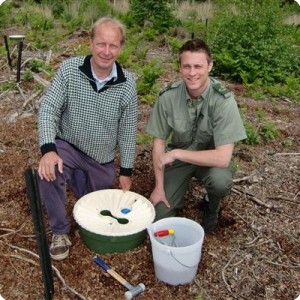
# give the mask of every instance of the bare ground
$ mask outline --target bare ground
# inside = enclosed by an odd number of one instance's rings
[[[254,147],[240,143],[235,149],[234,158],[238,165],[233,192],[222,202],[222,216],[220,226],[216,232],[205,236],[201,260],[195,280],[192,284],[175,286],[171,286],[157,280],[155,276],[150,242],[148,237],[142,245],[128,252],[100,255],[106,262],[133,284],[144,282],[147,290],[136,299],[217,299],[245,299],[294,300],[300,293],[300,200],[299,151],[300,147],[299,106],[285,98],[279,99],[256,101],[243,96],[243,89],[239,84],[225,83],[235,92],[238,103],[242,107],[247,120],[259,126],[258,111],[265,110],[264,120],[273,120],[281,135]],[[21,82],[18,88],[8,90],[0,95],[0,246],[0,294],[5,299],[43,299],[44,291],[39,260],[31,253],[37,253],[36,244],[24,179],[24,170],[30,166],[36,168],[40,157],[37,141],[36,108],[37,96],[25,103],[33,95],[36,82]],[[53,272],[54,286],[55,290],[54,299],[123,299],[125,290],[118,282],[97,267],[92,261],[95,254],[83,244],[75,221],[71,218],[72,223],[71,240],[73,244],[68,258],[61,262],[52,261],[60,274]],[[149,198],[153,185],[153,176],[150,147],[139,145],[133,178],[134,182],[133,191]],[[198,182],[193,181],[186,197],[186,205],[180,215],[201,223],[201,213],[198,206],[204,190]],[[144,127],[152,108],[145,104],[139,104],[139,133],[144,132]],[[1,83],[15,82],[15,74],[7,67],[5,58],[1,58]],[[76,199],[70,191],[68,208],[71,214]],[[64,57],[59,57],[52,60],[59,61]],[[50,242],[51,235],[48,230],[48,237]]]

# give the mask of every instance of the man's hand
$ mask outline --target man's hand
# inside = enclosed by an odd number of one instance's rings
[[[174,162],[175,158],[174,154],[174,150],[167,152],[162,154],[159,158],[158,161],[158,167],[161,171],[165,165],[170,165]]]
[[[122,191],[126,191],[130,190],[132,183],[131,177],[127,176],[122,176],[122,174],[119,178],[119,183],[120,189],[124,190]]]
[[[52,151],[45,154],[44,154],[40,161],[38,171],[39,175],[42,180],[44,179],[48,181],[53,181],[56,179],[55,172],[55,167],[57,164],[59,173],[63,173],[63,160],[59,157],[57,153],[53,151]]]
[[[163,202],[166,206],[166,207],[170,208],[170,204],[165,195],[165,192],[162,190],[157,189],[155,188],[151,194],[149,199],[154,206],[158,204],[159,202]]]

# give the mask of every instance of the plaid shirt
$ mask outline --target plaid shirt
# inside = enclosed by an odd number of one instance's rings
[[[52,151],[56,151],[55,139],[59,138],[69,143],[101,164],[114,161],[118,146],[120,153],[121,175],[131,175],[135,156],[135,150],[137,126],[137,98],[135,81],[130,73],[123,69],[116,63],[118,76],[117,80],[112,79],[108,82],[98,91],[92,73],[90,63],[91,56],[71,58],[63,62],[56,74],[51,85],[43,97],[40,105],[38,122],[39,128],[39,142],[42,154]]]

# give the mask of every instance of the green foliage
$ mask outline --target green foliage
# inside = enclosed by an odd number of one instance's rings
[[[157,60],[152,60],[142,68],[142,73],[140,77],[137,82],[137,90],[139,95],[145,95],[149,93],[156,82],[156,81],[160,76],[162,72],[162,70],[160,64]]]
[[[257,129],[253,124],[249,122],[245,122],[244,124],[246,131],[247,137],[244,143],[250,145],[256,145],[261,143],[261,139]]]
[[[282,145],[285,147],[291,147],[293,144],[293,140],[289,138],[287,139],[286,139],[282,141]]]
[[[21,24],[26,27],[28,27],[32,30],[38,32],[43,32],[48,31],[53,28],[54,24],[54,20],[53,17],[49,11],[45,8],[29,6],[27,8],[26,6],[19,10],[18,10],[15,16],[15,22]]]
[[[145,40],[150,41],[154,41],[156,40],[158,35],[159,35],[159,31],[157,29],[149,27],[146,27],[144,28],[142,33]]]
[[[291,75],[286,78],[285,83],[282,84],[278,83],[271,85],[267,85],[265,88],[266,92],[273,97],[286,97],[290,98],[295,99],[295,101],[300,103],[300,79],[295,77]]]
[[[150,135],[146,133],[142,134],[141,134],[137,136],[137,145],[150,145],[152,143],[153,139],[154,138]]]
[[[275,123],[271,120],[266,122],[261,125],[261,130],[262,134],[266,140],[274,139],[275,138],[279,136],[279,132],[277,128],[276,127]]]
[[[82,27],[89,28],[93,22],[94,22],[99,18],[110,14],[111,8],[106,0],[76,0],[74,1],[68,1],[64,3],[63,10],[61,14],[61,18],[67,23],[65,25],[67,29],[71,31],[76,30]]]
[[[23,77],[24,81],[28,82],[33,81],[33,75],[31,71],[30,70],[26,70],[24,73]]]
[[[172,54],[178,58],[178,56],[179,50],[183,43],[182,42],[182,41],[177,38],[172,37],[168,37],[170,38],[167,38],[168,43],[171,49]]]
[[[244,142],[246,144],[251,145],[255,145],[260,144],[264,141],[268,142],[269,140],[274,139],[280,135],[280,131],[276,128],[276,124],[272,120],[268,120],[256,126],[254,123],[248,122],[244,122],[244,125],[246,130],[247,138]],[[264,117],[264,112],[261,110],[259,110],[257,119],[258,121],[263,119]]]
[[[29,67],[31,71],[36,73],[40,72],[40,69],[44,67],[44,62],[40,60],[31,60],[29,63]]]
[[[9,23],[10,19],[10,12],[11,6],[9,2],[8,1],[3,3],[0,6],[0,27],[1,27]]]
[[[16,83],[14,82],[3,82],[5,83],[1,83],[0,86],[0,90],[1,92],[9,90],[15,90],[16,88]]]
[[[175,17],[173,16],[172,11],[169,5],[170,1],[168,0],[159,0],[161,1],[153,0],[130,0],[130,10],[129,15],[132,20],[139,26],[144,26],[148,22],[152,23],[153,28],[160,32],[164,32],[171,27],[176,23]]]
[[[282,13],[279,6],[280,0],[272,0],[256,1],[252,0],[250,1],[235,1],[232,3],[223,2],[224,14],[214,16],[213,25],[209,33],[209,40],[214,54],[215,66],[212,74],[217,74],[225,79],[230,79],[241,81],[246,84],[250,84],[258,80],[263,84],[284,83],[287,77],[294,73],[295,78],[300,76],[300,70],[299,49],[294,47],[296,41],[291,38],[286,38],[286,36],[291,36],[292,27],[282,23]]]

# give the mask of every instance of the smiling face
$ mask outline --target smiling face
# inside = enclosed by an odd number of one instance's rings
[[[212,69],[213,63],[208,61],[206,53],[201,51],[196,52],[188,51],[184,51],[180,56],[180,72],[185,83],[189,94],[194,99],[198,98],[204,91],[208,85],[209,81],[209,73]]]
[[[98,27],[95,31],[93,38],[90,38],[90,46],[92,54],[92,58],[91,62],[94,71],[100,79],[106,78],[110,73],[113,65],[122,48],[122,36],[120,30],[116,27],[109,23],[104,23]]]

